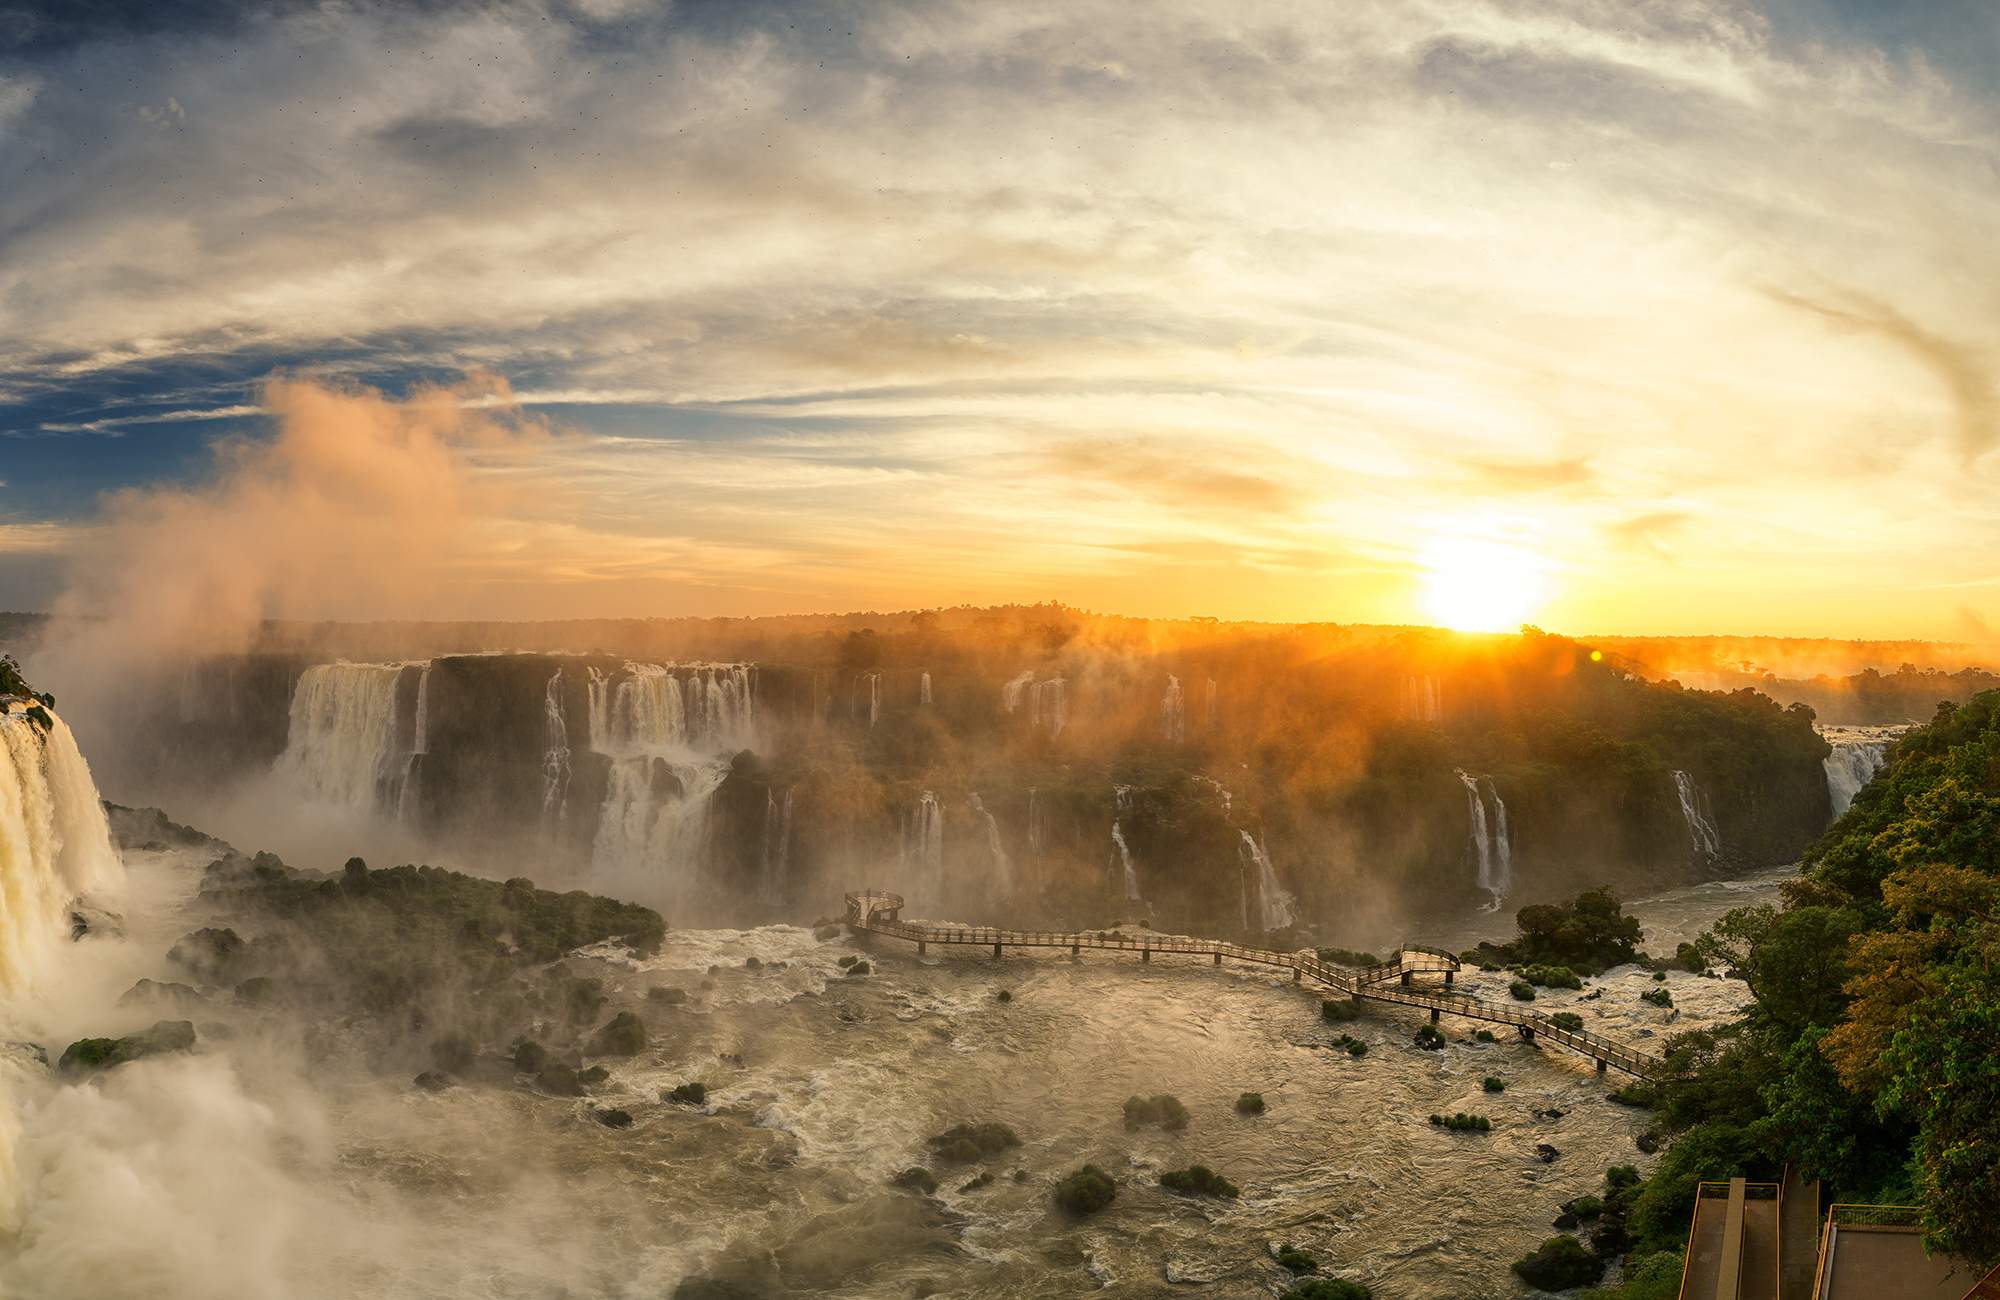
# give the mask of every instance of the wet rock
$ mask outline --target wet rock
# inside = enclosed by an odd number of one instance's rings
[[[215,1041],[229,1041],[237,1037],[237,1032],[234,1027],[224,1022],[214,1021],[204,1021],[198,1027],[199,1036]]]
[[[1566,1212],[1558,1215],[1552,1222],[1551,1226],[1563,1232],[1571,1232],[1579,1227],[1581,1221],[1575,1214]]]
[[[706,1086],[699,1082],[687,1082],[676,1087],[666,1094],[664,1100],[696,1106],[705,1105]]]
[[[70,915],[72,941],[80,940],[88,936],[115,937],[124,935],[122,916],[100,909],[79,905],[72,908]]]
[[[1558,1120],[1565,1117],[1568,1112],[1552,1107],[1547,1109],[1531,1112],[1534,1118],[1549,1120]]]
[[[1537,1144],[1535,1151],[1536,1158],[1545,1163],[1552,1163],[1560,1157],[1560,1150],[1548,1144]]]
[[[918,1191],[926,1195],[933,1194],[936,1190],[937,1185],[935,1177],[928,1171],[920,1167],[912,1167],[904,1170],[891,1181],[892,1185],[905,1189]]]
[[[166,955],[170,962],[183,966],[204,980],[214,980],[235,967],[246,943],[231,929],[205,928],[183,936]]]
[[[141,979],[116,1002],[119,1007],[160,1006],[178,1010],[207,1006],[209,1001],[190,985],[179,983],[158,982],[148,979]]]
[[[788,1284],[796,1290],[827,1291],[839,1287],[850,1278],[890,1261],[912,1261],[927,1255],[943,1263],[959,1257],[959,1248],[946,1218],[933,1200],[886,1194],[839,1208],[811,1220],[775,1252],[775,1259]]]
[[[48,1066],[47,1050],[39,1043],[12,1041],[4,1044],[0,1051],[24,1065],[32,1062],[44,1069]]]
[[[1605,1269],[1603,1261],[1586,1250],[1576,1238],[1563,1235],[1548,1240],[1534,1252],[1513,1264],[1512,1268],[1528,1284],[1544,1291],[1561,1291],[1594,1284],[1601,1280]]]
[[[1623,1255],[1631,1249],[1633,1238],[1621,1217],[1606,1215],[1591,1236],[1591,1246],[1601,1256]]]
[[[566,1064],[558,1061],[549,1063],[536,1077],[536,1084],[544,1091],[557,1096],[584,1096],[584,1089],[576,1071]]]
[[[599,1056],[608,1055],[633,1056],[643,1051],[648,1043],[643,1021],[633,1012],[619,1012],[613,1020],[590,1039],[585,1049],[586,1055]]]
[[[626,1129],[632,1127],[635,1121],[630,1113],[622,1109],[610,1109],[596,1112],[595,1116],[602,1125],[615,1129]]]
[[[415,1077],[413,1083],[416,1088],[433,1093],[442,1092],[453,1086],[453,1081],[448,1075],[426,1071]]]
[[[196,1034],[192,1022],[161,1020],[143,1033],[117,1039],[103,1038],[79,1040],[68,1047],[58,1062],[58,1070],[70,1074],[81,1074],[114,1067],[125,1062],[148,1056],[191,1050],[196,1045]]]

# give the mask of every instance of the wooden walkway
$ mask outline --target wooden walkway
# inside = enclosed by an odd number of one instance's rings
[[[898,917],[905,901],[897,894],[865,891],[846,894],[846,924],[850,930],[914,942],[922,954],[931,943],[991,947],[997,959],[1005,948],[1068,948],[1073,956],[1085,949],[1137,952],[1148,963],[1154,953],[1208,954],[1218,966],[1224,958],[1290,969],[1295,983],[1309,979],[1353,997],[1429,1009],[1433,1024],[1445,1013],[1468,1019],[1514,1026],[1525,1041],[1550,1040],[1594,1059],[1600,1072],[1610,1067],[1643,1079],[1662,1067],[1662,1059],[1591,1032],[1560,1027],[1547,1015],[1466,996],[1412,987],[1413,975],[1442,973],[1448,989],[1462,964],[1451,953],[1415,946],[1405,947],[1397,961],[1361,968],[1335,967],[1304,953],[1282,953],[1213,940],[1157,935],[1131,936],[1114,931],[1070,933],[1023,931],[932,922],[905,922]]]

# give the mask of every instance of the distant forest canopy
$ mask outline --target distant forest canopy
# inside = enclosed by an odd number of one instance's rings
[[[1249,639],[1288,643],[1302,656],[1408,644],[1412,636],[1467,647],[1492,643],[1508,634],[1459,633],[1415,625],[1294,624],[1129,618],[1048,604],[749,617],[595,619],[529,622],[268,622],[233,650],[388,662],[494,651],[594,653],[639,659],[777,663],[822,667],[854,663],[848,636],[870,632],[884,639],[885,667],[910,667],[896,656],[929,654],[931,642],[907,634],[956,634],[999,644],[1029,628],[1111,648],[1155,654],[1195,653]],[[1603,652],[1616,667],[1649,681],[1677,680],[1685,689],[1730,692],[1750,688],[1784,705],[1806,703],[1823,725],[1886,725],[1922,723],[1943,700],[1962,704],[1980,691],[2000,688],[2000,647],[1929,641],[1882,641],[1706,635],[1673,637],[1594,636],[1573,639]],[[56,627],[48,614],[0,612],[0,645],[22,657],[50,638]]]
[[[925,904],[957,919],[1094,924],[1133,905],[1159,923],[1206,933],[1282,928],[1281,917],[1334,927],[1327,939],[1388,940],[1368,919],[1508,898],[1516,905],[1606,883],[1634,889],[1790,860],[1827,822],[1831,805],[1812,715],[1747,690],[1725,695],[1643,682],[1591,647],[1539,632],[1467,635],[1427,628],[1243,625],[1112,618],[1046,605],[871,617],[499,625],[335,625],[267,628],[266,650],[172,665],[116,719],[123,731],[91,754],[101,782],[122,802],[178,803],[171,790],[267,773],[285,748],[293,691],[310,664],[333,658],[430,662],[395,674],[392,738],[413,736],[419,695],[429,699],[419,792],[381,791],[403,820],[451,843],[598,865],[606,807],[646,822],[680,800],[685,772],[635,797],[610,746],[591,734],[594,697],[633,679],[627,660],[751,662],[756,734],[708,799],[699,870],[702,903],[672,910],[674,924],[778,920],[777,896],[825,905],[858,882],[941,881]],[[545,824],[546,712],[559,703],[567,723],[559,843]],[[367,758],[378,775],[412,768],[401,750]]]

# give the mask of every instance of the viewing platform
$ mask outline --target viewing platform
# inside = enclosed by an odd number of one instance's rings
[[[1335,967],[1306,952],[1283,953],[1214,940],[1148,934],[1136,936],[1115,931],[1059,933],[900,920],[904,898],[888,892],[860,891],[846,894],[845,923],[850,930],[915,943],[921,955],[934,943],[990,948],[997,959],[1005,948],[1067,948],[1073,956],[1089,949],[1138,953],[1142,962],[1150,963],[1155,953],[1209,955],[1218,967],[1225,958],[1291,970],[1293,982],[1311,981],[1351,997],[1429,1009],[1434,1024],[1446,1013],[1466,1019],[1513,1026],[1525,1041],[1548,1040],[1594,1059],[1600,1072],[1613,1068],[1642,1079],[1662,1068],[1662,1059],[1590,1032],[1558,1026],[1549,1016],[1461,995],[1418,988],[1411,983],[1416,975],[1441,974],[1448,989],[1462,965],[1453,954],[1416,945],[1405,946],[1394,961],[1358,968]]]

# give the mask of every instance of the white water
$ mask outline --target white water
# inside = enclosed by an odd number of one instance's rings
[[[932,908],[943,901],[943,810],[932,791],[921,791],[917,807],[905,818],[902,839],[902,857],[905,868],[919,883],[920,894]]]
[[[412,749],[405,762],[403,778],[398,797],[397,819],[408,825],[415,825],[420,817],[420,795],[422,776],[422,760],[429,751],[430,691],[432,667],[426,662],[420,673],[415,713]]]
[[[1837,819],[1849,809],[1854,798],[1883,767],[1888,746],[1909,728],[1902,726],[1890,727],[1818,727],[1819,734],[1834,747],[1823,763],[1828,782],[1831,805],[1831,819]]]
[[[771,906],[787,903],[789,876],[789,849],[794,801],[792,790],[786,789],[781,810],[773,794],[767,793],[767,808],[763,843],[760,899]]]
[[[1206,709],[1205,724],[1207,728],[1212,729],[1216,724],[1217,682],[1213,679],[1208,679],[1206,683]]]
[[[1122,832],[1120,821],[1115,817],[1111,829],[1111,835],[1117,855],[1115,864],[1122,867],[1124,896],[1127,901],[1143,901],[1130,851]],[[1119,784],[1115,789],[1117,812],[1131,810],[1131,787]]]
[[[46,734],[19,712],[0,714],[0,994],[16,994],[30,985],[48,952],[69,930],[68,907],[78,896],[107,896],[123,887],[124,870],[110,840],[109,825],[88,768],[67,725],[57,716]]]
[[[1184,742],[1185,731],[1184,706],[1182,689],[1178,677],[1169,675],[1166,692],[1161,705],[1161,724],[1163,737],[1176,745]]]
[[[1267,932],[1286,928],[1297,921],[1297,905],[1294,896],[1282,888],[1269,855],[1245,829],[1241,834],[1240,852],[1259,869],[1260,929]]]
[[[931,705],[933,702],[931,676],[928,672],[923,672],[920,679],[919,705]]]
[[[1401,675],[1399,679],[1399,708],[1403,715],[1425,721],[1436,721],[1441,717],[1442,679],[1429,676]]]
[[[392,794],[400,803],[399,777],[408,763],[396,745],[396,687],[404,665],[334,663],[309,667],[300,678],[291,702],[287,748],[276,761],[275,771],[305,800],[370,814],[388,807]]]
[[[1720,834],[1706,811],[1699,787],[1689,773],[1677,770],[1672,773],[1680,804],[1689,829],[1695,852],[1700,856],[1713,860],[1721,853]]]
[[[1027,670],[1005,683],[1002,688],[1002,702],[1004,711],[1011,713],[1016,711],[1020,703],[1023,692],[1033,680],[1034,675],[1032,670]]]
[[[1475,884],[1490,895],[1490,902],[1480,909],[1489,913],[1498,910],[1511,890],[1513,881],[1511,838],[1504,803],[1490,778],[1481,778],[1458,770],[1458,775],[1468,793],[1471,844],[1476,858]],[[1491,813],[1486,805],[1490,796]]]
[[[563,688],[563,673],[560,666],[546,684],[544,705],[545,717],[545,746],[542,761],[544,784],[541,817],[543,835],[552,837],[566,819],[571,752],[569,747]]]
[[[984,820],[993,872],[993,881],[996,892],[1002,897],[1011,897],[1014,891],[1013,865],[1003,846],[997,822],[993,814],[984,808],[980,795],[976,792],[969,795],[968,802],[969,809]]]
[[[1067,723],[1066,681],[1060,677],[1035,683],[1031,688],[1030,724],[1037,728],[1046,728],[1051,737],[1059,735]]]

